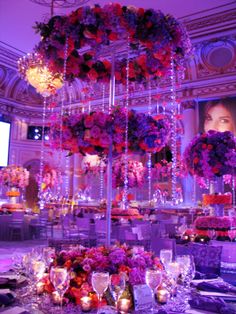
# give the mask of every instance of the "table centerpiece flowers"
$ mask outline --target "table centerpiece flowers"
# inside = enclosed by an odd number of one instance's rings
[[[10,165],[0,170],[0,181],[3,185],[8,187],[10,188],[14,188],[18,189],[21,188],[25,188],[29,183],[29,171],[26,169],[20,166],[12,165]]]
[[[65,298],[66,300],[80,305],[82,296],[91,296],[93,307],[96,307],[98,302],[97,297],[92,287],[91,281],[92,271],[98,271],[109,272],[109,274],[117,274],[124,273],[126,278],[126,284],[127,288],[125,292],[131,299],[132,291],[132,286],[145,283],[145,270],[150,267],[155,267],[159,269],[163,268],[159,260],[152,252],[148,252],[141,249],[134,249],[124,244],[123,245],[117,244],[108,248],[104,246],[87,248],[81,246],[76,249],[67,251],[61,251],[55,255],[51,267],[59,266],[67,268],[71,274],[71,278],[69,287],[65,294]],[[49,277],[45,276],[44,279],[44,290],[49,293],[53,293],[54,289],[50,282]],[[103,301],[105,303],[111,303],[111,296],[107,293]]]

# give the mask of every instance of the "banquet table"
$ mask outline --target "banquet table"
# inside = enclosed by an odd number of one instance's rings
[[[6,307],[0,307],[0,313],[5,314],[28,314],[26,313],[35,314],[59,314],[66,313],[64,314],[84,313],[79,305],[70,304],[64,305],[62,311],[58,305],[52,303],[51,295],[46,293],[38,295],[31,290],[29,295],[27,289],[27,282],[26,277],[20,276],[17,280],[20,284],[11,286],[9,291],[7,292],[12,294],[14,298],[14,301]],[[223,314],[227,312],[216,312],[208,311],[204,309],[199,310],[195,308],[188,307],[186,311],[182,309],[180,312],[181,307],[177,308],[176,307],[175,311],[173,306],[165,307],[167,306],[156,305],[154,313],[159,314],[178,314],[182,313],[191,314],[202,314],[219,313]],[[110,306],[103,306],[97,313],[97,309],[90,310],[89,313],[94,314],[94,313],[107,314],[115,314],[114,308]],[[0,305],[1,303],[1,291],[7,288],[2,286],[2,278],[11,278],[11,280],[16,277],[12,271],[5,273],[0,273]],[[232,310],[230,314],[236,313],[236,294],[227,305]],[[146,309],[129,311],[129,313],[136,314],[150,314],[150,308]],[[202,281],[198,280],[193,280],[194,284],[192,288],[192,295],[196,295],[195,285]],[[221,278],[215,280],[223,281]],[[214,294],[217,296],[217,293]]]

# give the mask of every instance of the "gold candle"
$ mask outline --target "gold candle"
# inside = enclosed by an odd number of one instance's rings
[[[36,284],[36,288],[37,294],[39,294],[43,293],[44,289],[44,283],[43,282],[39,282]]]
[[[158,303],[163,304],[167,303],[168,300],[170,295],[168,291],[165,289],[161,289],[157,291],[157,299]]]
[[[81,305],[82,311],[87,312],[91,310],[92,304],[92,300],[89,296],[85,296],[80,299],[81,303]]]
[[[131,306],[131,300],[129,299],[127,299],[123,298],[125,299],[120,299],[118,302],[118,307],[120,312],[123,313],[128,313],[129,310]]]

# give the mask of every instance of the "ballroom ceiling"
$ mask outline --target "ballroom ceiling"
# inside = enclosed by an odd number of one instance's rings
[[[236,95],[236,8],[236,1],[224,0],[147,0],[121,0],[120,3],[126,5],[133,5],[137,7],[153,8],[173,15],[184,23],[188,31],[194,47],[194,57],[187,62],[186,67],[185,79],[177,90],[178,98],[184,101],[214,98],[220,96],[229,96]],[[8,114],[12,116],[27,116],[33,119],[41,117],[42,103],[43,99],[33,88],[20,79],[17,70],[17,61],[20,56],[32,51],[34,47],[40,40],[39,35],[35,33],[33,27],[36,21],[41,22],[50,17],[50,8],[34,3],[35,0],[0,0],[0,113]],[[71,92],[66,94],[67,100],[72,97],[72,104],[81,108],[84,99],[81,93],[81,82],[76,81],[71,88]],[[136,107],[145,107],[147,103],[147,94],[138,87],[132,95],[131,106]],[[92,105],[96,106],[101,103],[102,93],[101,84],[93,87]],[[66,9],[54,9],[54,15],[70,13],[74,8]],[[116,92],[116,100],[123,99],[122,91],[117,85]],[[102,6],[110,1],[87,1],[88,6],[98,3]],[[160,92],[163,97],[164,101],[168,100],[168,89]]]
[[[36,21],[42,21],[46,18],[50,17],[50,8],[35,3],[30,0],[0,0],[0,40],[8,45],[26,53],[32,51],[34,45],[38,43],[40,39],[38,34],[35,34],[33,27]],[[202,15],[206,15],[218,10],[222,10],[227,4],[236,3],[236,1],[222,0],[149,0],[145,1],[141,0],[128,0],[110,1],[101,0],[97,1],[88,1],[88,5],[92,5],[98,3],[102,6],[109,2],[118,2],[125,5],[133,5],[137,7],[141,7],[159,9],[165,13],[173,14],[176,18],[180,18],[184,20],[188,20]],[[69,9],[54,9],[54,15],[68,13],[77,8],[71,8]]]

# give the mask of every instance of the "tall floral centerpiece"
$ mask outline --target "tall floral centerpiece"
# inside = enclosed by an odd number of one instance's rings
[[[29,183],[29,171],[26,169],[22,167],[14,165],[10,165],[0,170],[0,180],[1,184],[9,188],[9,189],[6,194],[9,198],[9,202],[13,204],[17,202],[17,197],[21,196],[20,195],[19,189],[22,189],[26,187]]]
[[[184,153],[184,162],[189,173],[196,176],[199,181],[209,180],[214,182],[218,181],[218,185],[224,175],[233,175],[236,170],[236,141],[232,133],[228,131],[224,132],[209,131],[209,132],[203,134],[197,135],[187,147]],[[223,215],[222,205],[223,201],[222,198],[225,198],[229,204],[229,200],[227,195],[219,195],[217,196],[212,193],[213,196],[207,195],[203,197],[203,202],[207,205],[212,198],[212,204],[219,205],[214,207],[220,209],[214,213],[217,215]],[[217,204],[217,198],[219,201]]]

